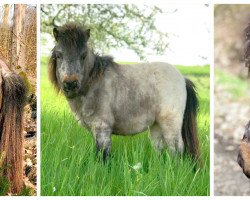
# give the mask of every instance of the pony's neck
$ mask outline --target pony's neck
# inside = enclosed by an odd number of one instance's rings
[[[86,69],[84,73],[84,78],[83,95],[86,95],[92,85],[101,79],[105,76],[105,71],[109,68],[117,64],[114,62],[112,57],[108,56],[101,56],[97,54],[96,55],[93,51],[89,51],[85,63]]]
[[[95,58],[96,55],[95,55],[93,51],[89,50],[87,51],[89,51],[86,59],[84,65],[88,67],[85,68],[84,75],[84,83],[82,91],[83,96],[84,96],[88,93],[90,86],[91,85],[93,81],[91,76],[90,75],[91,70],[94,68]]]

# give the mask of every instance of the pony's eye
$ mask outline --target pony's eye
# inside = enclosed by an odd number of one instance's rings
[[[63,56],[62,53],[56,53],[56,58],[58,59],[62,59]]]
[[[87,55],[87,52],[86,52],[82,54],[81,57],[82,61],[83,59],[84,61]]]

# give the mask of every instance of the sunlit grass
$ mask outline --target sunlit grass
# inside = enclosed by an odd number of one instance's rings
[[[42,58],[41,85],[41,108],[42,118],[41,129],[42,139],[41,146],[42,150],[41,185],[41,191],[42,195],[92,195],[154,195],[158,196],[163,195],[209,195],[209,68],[205,67],[206,72],[202,72],[203,76],[197,76],[192,74],[192,69],[198,72],[200,68],[196,67],[191,68],[179,67],[181,71],[183,71],[196,83],[199,95],[200,105],[198,120],[199,135],[201,146],[202,158],[204,162],[204,167],[195,172],[193,167],[194,165],[188,157],[173,156],[166,152],[160,156],[152,146],[147,132],[133,136],[121,137],[123,136],[112,136],[112,157],[106,165],[99,163],[95,157],[95,147],[90,133],[85,129],[79,126],[71,113],[64,97],[55,93],[47,79],[46,64],[46,59]]]

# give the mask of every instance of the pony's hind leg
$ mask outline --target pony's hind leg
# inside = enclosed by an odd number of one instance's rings
[[[182,117],[176,116],[172,116],[171,118],[167,117],[166,118],[162,118],[159,122],[162,132],[162,135],[164,139],[164,141],[171,152],[176,153],[183,153],[184,151],[184,145],[182,137],[181,128],[182,130]]]
[[[162,151],[164,149],[165,143],[164,138],[163,136],[161,127],[156,123],[151,127],[150,128],[150,134],[152,142],[154,146],[157,150]]]

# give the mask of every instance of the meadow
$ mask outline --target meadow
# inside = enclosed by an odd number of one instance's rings
[[[209,66],[200,67],[196,66],[191,67],[177,66],[179,70],[196,84],[200,102],[198,118],[198,128],[202,157],[204,166],[195,171],[193,162],[187,156],[173,156],[166,151],[162,156],[154,149],[150,141],[148,132],[132,136],[112,136],[112,155],[107,164],[104,165],[95,158],[95,145],[91,135],[87,130],[79,126],[70,111],[65,98],[61,94],[57,95],[48,80],[47,75],[47,58],[43,57],[41,60],[41,195],[46,196],[58,195],[77,196],[81,195],[94,196],[123,196],[131,195],[135,196],[139,195],[166,196],[197,196],[204,196],[209,195],[210,187],[210,163],[209,159],[210,127],[210,99]]]

